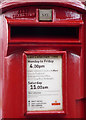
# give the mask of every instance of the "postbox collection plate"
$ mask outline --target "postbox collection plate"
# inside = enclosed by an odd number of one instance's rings
[[[56,56],[52,56],[46,55],[47,56],[37,55],[33,56],[27,55],[27,111],[40,111],[59,110],[63,110],[62,89],[62,56],[60,55]]]

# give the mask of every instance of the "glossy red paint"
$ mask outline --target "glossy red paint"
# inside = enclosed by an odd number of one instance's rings
[[[85,8],[84,4],[82,4],[82,2],[78,0],[48,0],[50,1],[46,0],[30,0],[32,1],[23,0],[19,1],[21,0],[4,0],[3,2],[2,0],[0,7],[3,11],[14,7],[16,6],[19,7],[17,6],[28,5],[55,5],[60,6],[67,7],[80,10],[82,11],[86,9]]]
[[[2,67],[3,63],[3,60],[2,62],[3,57],[3,53],[1,52],[0,53],[0,120],[2,117],[2,80],[3,76],[2,78],[3,74],[2,70],[3,72],[3,65]],[[2,50],[2,41],[1,38],[2,40],[2,35],[0,31],[0,51],[3,51]],[[0,25],[1,28],[2,26],[2,21],[0,16],[0,22],[1,20]]]
[[[85,8],[83,4],[79,1],[66,0],[46,1],[34,1],[36,0],[29,1],[21,0],[12,1],[14,0],[8,1],[10,0],[1,2],[2,15],[0,15],[0,21],[1,19],[0,28],[0,62],[0,86],[2,86],[2,96],[4,96],[0,99],[3,101],[1,109],[2,113],[2,118],[24,118],[33,117],[37,120],[38,118],[47,120],[55,118],[84,118],[85,116],[84,111],[85,113],[84,107],[86,100],[86,96],[85,94],[86,90],[84,90],[86,83],[85,78],[86,80],[86,73],[85,75],[86,69],[86,53],[85,55],[86,49],[86,21]],[[61,114],[58,110],[56,113],[52,111],[50,112],[42,112],[44,111],[39,112],[35,112],[27,113],[25,105],[26,105],[26,94],[25,96],[26,91],[25,87],[26,85],[25,80],[25,75],[24,58],[23,54],[56,54],[56,53],[60,55],[61,51],[63,51],[62,54],[66,51],[66,55],[67,55],[64,59],[68,58],[66,59],[68,60],[64,60],[65,64],[63,68],[67,71],[65,71],[64,75],[68,77],[63,77],[64,86],[63,88],[64,90],[63,93],[65,97],[63,102],[64,102],[65,106],[65,109]],[[62,28],[69,27],[70,29],[74,28],[73,34],[73,38],[70,33],[70,35],[65,37],[60,34],[60,37],[58,36],[55,38],[50,39],[49,36],[44,38],[40,37],[41,38],[36,38],[40,36],[37,36],[34,40],[33,33],[31,39],[29,36],[25,37],[21,37],[23,33],[20,35],[16,33],[16,37],[15,38],[15,34],[12,33],[12,28],[16,27],[16,29],[21,26],[24,27],[28,26],[28,28],[33,27],[41,27]],[[39,22],[38,15],[38,10],[44,8],[49,9],[50,7],[53,11],[53,18],[52,22]],[[76,34],[78,28],[78,33],[75,37],[75,32]],[[66,91],[66,96],[65,96],[65,92],[64,91]],[[68,31],[64,33],[67,34]],[[23,51],[29,51],[27,52],[23,53],[25,52]],[[11,34],[13,34],[13,38],[12,36]],[[33,52],[31,53],[31,51],[35,51]],[[29,14],[28,12],[29,9]],[[47,117],[52,117],[50,118]]]

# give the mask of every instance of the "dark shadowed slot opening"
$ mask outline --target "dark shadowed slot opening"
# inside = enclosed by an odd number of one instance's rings
[[[79,27],[27,27],[23,26],[25,27],[15,26],[11,26],[11,39],[14,38],[29,38],[27,39],[32,38],[74,38],[78,39],[79,35]]]

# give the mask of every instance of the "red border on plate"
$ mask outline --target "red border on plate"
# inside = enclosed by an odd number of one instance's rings
[[[67,85],[66,87],[67,83],[66,85],[67,81],[67,56],[66,51],[51,51],[53,50],[49,51],[43,50],[45,51],[25,51],[23,54],[23,58],[24,68],[23,66],[24,70],[23,69],[24,73],[24,86],[25,84],[24,89],[25,87],[24,91],[25,91],[24,97],[25,103],[24,108],[24,112],[26,116],[42,115],[47,115],[54,114],[58,115],[56,114],[66,114],[67,109],[66,111],[67,106],[66,108],[67,104]],[[47,111],[27,111],[27,55],[52,55],[50,56],[57,55],[62,55],[62,89],[63,103],[63,110],[61,111],[54,111],[56,110],[52,111],[54,110],[49,111],[51,110]]]

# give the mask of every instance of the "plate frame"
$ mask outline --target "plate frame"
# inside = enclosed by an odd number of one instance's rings
[[[50,51],[42,50],[44,51],[39,50],[37,51],[24,51],[23,56],[23,72],[24,86],[24,102],[25,100],[24,105],[24,112],[25,116],[29,116],[30,117],[35,116],[35,118],[38,114],[38,118],[40,114],[41,116],[44,115],[48,115],[46,116],[50,117],[50,115],[57,114],[55,115],[60,114],[64,114],[62,115],[66,114],[67,109],[66,105],[67,107],[67,55],[66,51],[56,51],[50,50],[52,51],[48,50]],[[46,110],[44,111],[27,111],[27,55],[34,55],[32,56],[37,55],[51,55],[49,56],[57,55],[61,55],[62,57],[62,96],[63,106],[63,110],[61,111],[57,110],[53,110],[49,111],[51,110],[47,111]]]

